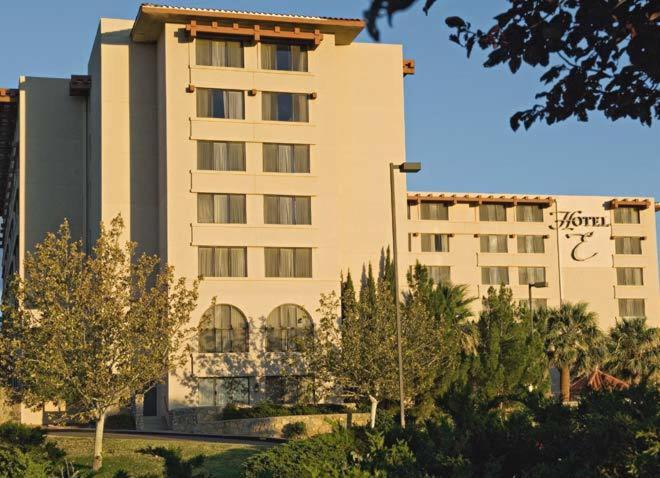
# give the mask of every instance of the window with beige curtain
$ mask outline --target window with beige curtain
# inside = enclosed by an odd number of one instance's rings
[[[196,88],[197,112],[197,117],[203,118],[240,119],[244,119],[244,92],[237,90],[229,90],[202,88]]]
[[[265,392],[266,398],[270,403],[285,404],[301,404],[316,403],[315,394],[314,378],[310,376],[280,375],[275,376],[265,376]]]
[[[274,121],[301,122],[309,122],[308,107],[308,103],[309,99],[307,94],[274,92],[262,92],[262,116],[263,120]]]
[[[547,308],[548,299],[542,298],[532,298],[532,306],[534,311]],[[519,299],[519,306],[524,307],[528,309],[529,307],[529,299]]]
[[[630,299],[618,299],[619,316],[628,318],[629,317],[645,317],[645,299]]]
[[[296,45],[267,43],[261,42],[261,65],[262,69],[271,70],[308,72],[308,58],[307,47],[302,45]]]
[[[264,252],[265,256],[265,269],[266,277],[279,277],[308,278],[312,278],[312,252],[311,248],[265,248]]]
[[[311,225],[311,198],[307,196],[286,196],[264,195],[264,220],[265,224]]]
[[[487,285],[509,285],[509,275],[507,267],[482,267],[481,270],[482,280],[482,284]]]
[[[450,282],[450,266],[424,266],[427,272],[430,279],[432,279],[435,284],[446,283]]]
[[[532,283],[545,282],[546,275],[544,267],[518,267],[519,279],[519,285],[526,285]]]
[[[420,219],[425,220],[448,220],[448,211],[449,209],[447,203],[429,202],[420,202]]]
[[[245,195],[235,194],[217,194],[197,193],[198,201],[198,223],[235,223],[246,224]]]
[[[615,237],[615,254],[642,254],[641,237]]]
[[[199,353],[207,353],[248,352],[248,324],[244,315],[239,309],[232,305],[226,304],[218,304],[208,309],[204,314],[201,320],[199,328]]]
[[[250,405],[250,377],[197,377],[198,393],[198,406],[203,406],[223,408],[230,404]]]
[[[293,144],[283,144],[265,143],[263,146],[263,168],[264,172],[286,173],[310,173],[310,149],[309,145]]]
[[[621,224],[640,224],[640,212],[639,208],[634,207],[620,206],[614,210],[614,222]]]
[[[202,66],[230,67],[237,68],[244,68],[243,42],[237,41],[216,40],[199,38],[195,40],[196,60],[196,64]]]
[[[203,141],[197,141],[197,166],[198,170],[228,171],[245,171],[245,142],[225,142]]]
[[[506,213],[506,209],[504,205],[500,204],[480,204],[479,207],[479,217],[480,221],[507,221]]]
[[[519,222],[543,222],[543,209],[540,205],[532,204],[527,204],[523,205],[516,205],[516,220]]]
[[[449,234],[441,234],[421,233],[421,248],[422,252],[449,252]]]
[[[637,267],[620,267],[616,269],[617,275],[617,285],[643,285],[643,268]]]
[[[517,249],[518,253],[545,253],[545,240],[544,236],[538,235],[518,235],[517,238]]]
[[[479,235],[480,243],[480,252],[485,253],[504,253],[508,252],[508,239],[506,235]]]
[[[295,351],[299,340],[303,339],[305,335],[313,333],[313,327],[311,317],[302,307],[292,304],[287,304],[279,306],[272,311],[267,318],[266,323],[266,350],[269,352],[276,352]]]
[[[207,277],[247,277],[246,248],[242,247],[198,247],[198,272],[200,276]]]

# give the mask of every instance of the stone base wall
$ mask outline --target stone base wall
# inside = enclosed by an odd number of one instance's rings
[[[316,415],[297,415],[261,418],[226,420],[218,420],[221,409],[213,407],[200,407],[193,409],[179,409],[171,412],[172,430],[178,432],[269,438],[283,438],[282,431],[283,427],[289,423],[300,422],[305,423],[308,436],[331,432],[334,424],[338,423],[344,426],[362,426],[367,424],[370,418],[368,413],[347,413]]]

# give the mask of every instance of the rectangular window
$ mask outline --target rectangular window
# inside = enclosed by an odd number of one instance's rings
[[[642,254],[641,237],[615,237],[615,254]]]
[[[481,267],[482,277],[482,284],[487,285],[509,285],[509,273],[507,267]]]
[[[424,266],[427,271],[429,278],[433,280],[434,283],[439,284],[445,282],[450,282],[450,266]]]
[[[526,285],[531,283],[544,282],[546,276],[544,267],[518,267],[519,277],[519,285]]]
[[[247,277],[246,248],[242,247],[198,247],[198,274],[204,277]]]
[[[544,237],[539,235],[518,235],[517,238],[517,249],[518,253],[545,253]]]
[[[621,267],[616,269],[617,275],[617,285],[643,285],[643,269],[638,267]]]
[[[266,397],[269,402],[280,404],[292,404],[309,403],[313,402],[313,387],[312,378],[304,376],[266,376],[265,387]]]
[[[312,252],[311,248],[265,248],[265,265],[266,277],[281,277],[312,278]]]
[[[244,91],[201,88],[196,88],[197,110],[197,117],[202,118],[244,119]]]
[[[198,223],[227,223],[246,224],[246,216],[245,195],[235,194],[203,194],[201,193],[197,195],[198,199]]]
[[[237,68],[244,68],[243,42],[237,41],[213,40],[208,39],[195,39],[196,57],[196,64],[202,66],[230,67]]]
[[[449,234],[439,234],[421,233],[421,248],[422,252],[449,252]]]
[[[645,299],[618,299],[619,315],[621,317],[645,317]]]
[[[614,222],[620,224],[640,224],[640,210],[635,207],[630,207],[620,206],[614,210]]]
[[[299,122],[309,122],[308,107],[308,94],[288,93],[262,92],[262,108],[263,120],[276,121]]]
[[[299,45],[275,44],[271,43],[261,43],[261,65],[262,69],[271,70],[308,72],[308,56],[307,47]]]
[[[504,253],[508,252],[508,239],[506,235],[480,235],[480,251],[483,253]]]
[[[480,204],[479,207],[479,221],[507,221],[506,213],[506,209],[504,205],[500,204]]]
[[[420,219],[425,220],[448,220],[448,205],[445,203],[421,202],[420,207]]]
[[[249,405],[250,401],[250,381],[249,377],[227,377],[223,378],[215,377],[209,377],[207,378],[198,378],[198,402],[199,406],[210,406],[222,408],[229,404],[240,404]]]
[[[524,205],[516,205],[516,220],[519,222],[543,222],[543,208],[539,205],[528,204]]]
[[[311,225],[311,198],[307,196],[286,196],[264,195],[264,220],[265,224]]]
[[[543,308],[547,308],[547,303],[548,299],[542,298],[533,298],[532,301],[532,306],[535,311]],[[529,299],[523,299],[519,300],[519,305],[522,307],[529,308]]]
[[[241,142],[227,142],[197,141],[197,166],[198,170],[228,171],[245,171],[245,143]]]
[[[288,173],[310,173],[310,149],[309,145],[278,144],[266,143],[263,146],[263,172]]]

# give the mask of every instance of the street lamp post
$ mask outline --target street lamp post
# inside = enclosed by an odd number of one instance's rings
[[[534,329],[533,324],[533,317],[532,294],[532,288],[544,288],[548,287],[548,283],[544,281],[542,282],[536,282],[528,284],[528,298],[529,302],[528,303],[529,307],[530,323],[531,333],[533,334]]]
[[[415,173],[421,171],[421,163],[416,162],[404,163],[398,164],[390,163],[389,169],[390,175],[391,204],[392,222],[393,246],[394,282],[397,338],[398,360],[399,389],[400,407],[400,423],[402,428],[405,428],[404,389],[401,332],[399,277],[398,264],[397,231],[396,204],[396,198],[394,180],[394,171],[398,170],[403,173]]]

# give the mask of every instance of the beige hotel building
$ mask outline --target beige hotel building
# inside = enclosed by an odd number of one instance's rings
[[[392,243],[389,165],[405,162],[403,76],[414,73],[414,62],[404,59],[402,46],[354,42],[364,26],[362,20],[184,8],[142,4],[135,20],[101,19],[91,51],[87,74],[64,79],[21,77],[17,89],[0,89],[0,201],[3,220],[3,280],[13,273],[23,274],[23,256],[67,217],[73,233],[89,247],[98,235],[99,224],[121,214],[126,224],[126,238],[138,242],[142,251],[158,254],[185,277],[203,276],[198,306],[190,324],[201,328],[188,363],[145,395],[143,412],[155,425],[175,409],[223,405],[229,400],[250,403],[265,399],[284,401],[299,399],[299,387],[283,384],[280,368],[292,337],[314,324],[320,294],[338,290],[340,274],[349,270],[358,277],[364,263],[378,264],[383,248]],[[428,267],[434,279],[468,284],[473,295],[482,296],[490,284],[508,283],[519,300],[527,298],[529,281],[546,281],[549,287],[533,289],[534,299],[553,306],[562,301],[588,300],[606,328],[620,316],[647,315],[657,324],[660,311],[655,229],[655,203],[651,198],[555,197],[407,192],[405,175],[397,172],[394,184],[401,278],[416,261]],[[21,409],[23,422],[41,422],[41,413]]]

